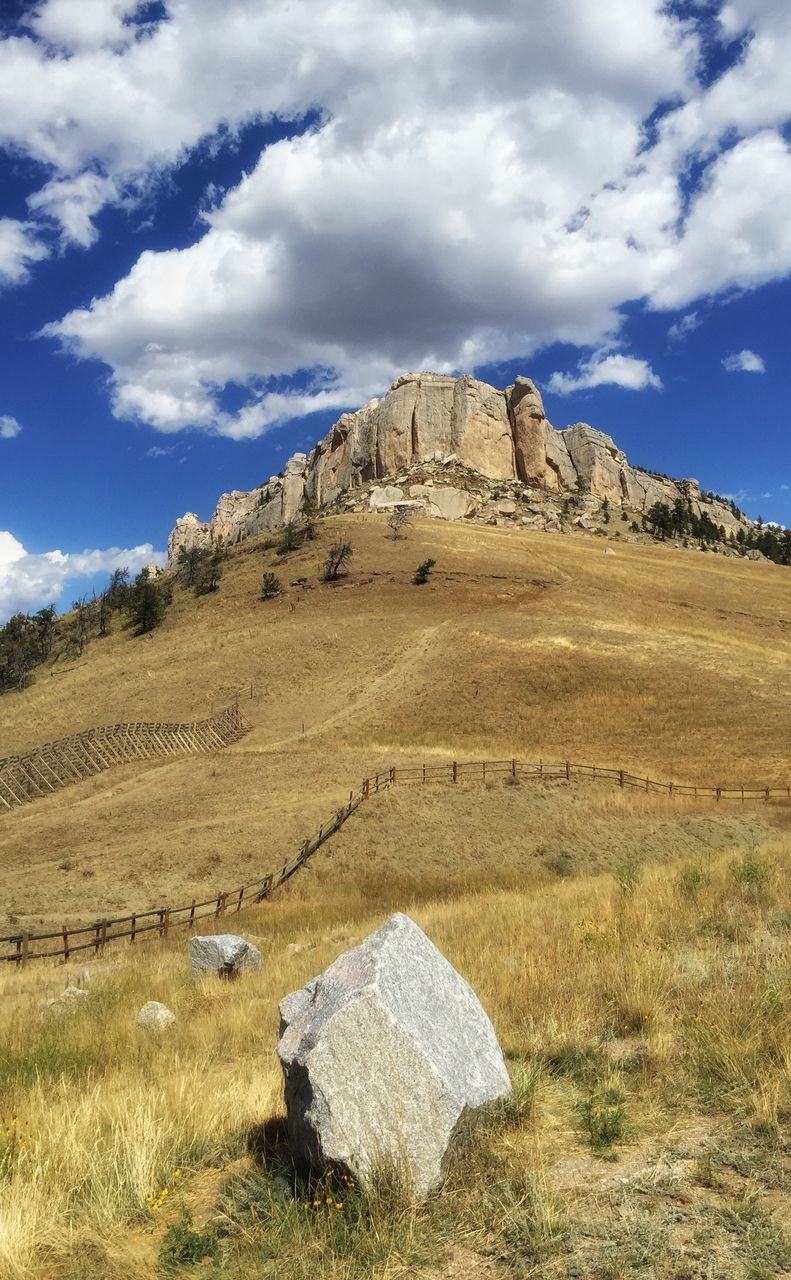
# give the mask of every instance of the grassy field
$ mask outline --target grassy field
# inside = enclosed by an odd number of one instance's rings
[[[264,952],[264,972],[235,985],[191,982],[185,938],[109,950],[92,968],[89,995],[60,1017],[45,1004],[80,968],[36,966],[0,974],[0,1268],[3,1280],[110,1280],[188,1275],[204,1280],[352,1280],[600,1277],[604,1280],[762,1280],[791,1273],[791,1181],[790,806],[671,801],[598,784],[497,783],[395,788],[372,799],[271,903],[240,915],[238,928]],[[45,669],[26,693],[0,698],[0,754],[81,728],[137,718],[198,719],[241,690],[251,733],[225,753],[113,770],[0,818],[0,927],[68,922],[205,895],[276,867],[376,766],[451,758],[577,759],[703,784],[786,784],[791,733],[791,639],[786,570],[665,547],[619,546],[606,557],[602,540],[423,522],[394,544],[379,517],[322,520],[318,538],[285,560],[252,543],[229,557],[218,594],[200,599],[178,587],[165,624],[146,639],[119,630],[66,668]],[[398,909],[410,912],[475,988],[496,1025],[515,1085],[514,1096],[457,1155],[442,1193],[418,1208],[383,1184],[370,1197],[296,1182],[278,1134],[283,1098],[276,1059],[277,1002]],[[317,581],[328,542],[339,535],[355,545],[352,575],[336,588]],[[178,1017],[174,1032],[154,1040],[135,1028],[135,1011],[148,999],[164,1000]],[[256,597],[265,568],[282,576],[284,597],[265,603]],[[415,565],[430,554],[438,563],[427,587],[410,584]]]
[[[559,879],[539,867],[524,875],[520,890],[485,890],[475,873],[441,890],[436,877],[410,891],[383,875],[356,887],[348,880],[296,889],[245,917],[245,930],[265,954],[263,972],[234,985],[190,981],[186,940],[142,949],[132,962],[117,953],[98,969],[80,1006],[59,1017],[39,1009],[43,970],[2,975],[4,1139],[0,1138],[0,1274],[83,1280],[187,1274],[226,1280],[391,1277],[655,1277],[724,1280],[778,1276],[791,1268],[791,1157],[786,1142],[791,1103],[791,1000],[788,983],[787,853],[698,856],[638,874]],[[283,1098],[276,1059],[277,1001],[374,928],[393,907],[406,907],[479,993],[505,1047],[516,1095],[457,1155],[445,1190],[420,1209],[386,1186],[366,1199],[351,1191],[302,1186],[277,1140]],[[161,999],[177,1013],[177,1027],[162,1039],[150,1039],[133,1025],[137,1008],[149,998]]]

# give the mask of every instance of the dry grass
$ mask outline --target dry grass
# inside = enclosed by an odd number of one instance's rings
[[[202,896],[264,872],[292,852],[371,768],[409,759],[500,757],[589,759],[686,781],[737,783],[785,782],[791,722],[787,577],[780,568],[657,547],[622,546],[606,557],[601,540],[422,522],[400,543],[387,539],[383,518],[354,516],[319,522],[319,537],[278,566],[275,555],[249,543],[229,558],[219,593],[199,599],[180,589],[164,626],[145,639],[122,632],[92,643],[82,660],[41,675],[30,691],[0,699],[0,750],[7,753],[90,724],[144,717],[193,718],[221,705],[239,687],[253,731],[230,753],[111,771],[1,819],[0,902],[23,925],[55,924]],[[326,544],[338,532],[355,545],[354,573],[335,588],[316,580]],[[275,602],[258,600],[261,573],[272,566],[291,587]],[[430,553],[438,564],[426,588],[411,586],[413,566]]]
[[[154,1280],[193,1250],[195,1275],[207,1280],[512,1277],[686,1280],[762,1280],[791,1269],[788,1241],[791,1014],[789,991],[789,806],[731,807],[668,802],[596,787],[497,785],[393,790],[361,809],[332,844],[270,904],[239,919],[266,956],[263,974],[236,986],[191,984],[184,940],[107,953],[83,1002],[60,1019],[40,1006],[43,982],[63,983],[64,968],[0,974],[0,1275],[11,1280]],[[57,922],[182,899],[262,873],[294,849],[372,766],[439,757],[578,758],[694,783],[785,783],[791,711],[786,571],[658,547],[623,546],[607,558],[601,541],[421,522],[404,542],[391,542],[379,518],[339,517],[320,524],[320,537],[277,568],[272,554],[250,545],[230,558],[216,598],[179,593],[163,628],[145,640],[118,633],[20,695],[0,699],[3,754],[97,722],[203,715],[252,681],[251,734],[229,753],[109,772],[0,819],[0,899],[11,918]],[[396,909],[408,909],[471,983],[489,1010],[508,1055],[516,1095],[458,1158],[443,1193],[418,1210],[384,1183],[371,1201],[353,1197],[334,1215],[305,1211],[270,1127],[282,1108],[276,1060],[277,1002]],[[326,542],[340,532],[355,544],[355,573],[337,589],[315,583]],[[133,1015],[145,999],[163,999],[179,1016],[174,1034],[155,1041],[136,1031]],[[272,567],[291,585],[281,600],[258,602],[260,575]],[[438,565],[426,588],[409,585],[415,565],[430,554]]]
[[[0,1274],[11,1277],[152,1276],[185,1205],[193,1214],[192,1232],[210,1239],[218,1260],[202,1264],[212,1276],[342,1277],[463,1274],[465,1256],[475,1275],[498,1259],[493,1275],[777,1276],[790,1259],[782,1234],[782,1196],[791,1186],[782,1135],[791,1117],[791,996],[788,983],[788,853],[779,848],[774,856],[706,857],[704,883],[691,892],[681,864],[647,868],[635,892],[624,894],[611,874],[560,881],[536,869],[529,891],[492,892],[458,884],[458,894],[405,898],[402,884],[379,877],[375,902],[338,875],[333,891],[286,896],[243,918],[266,958],[263,973],[238,984],[191,984],[184,941],[150,948],[100,968],[81,1007],[59,1018],[36,1008],[44,969],[2,975],[3,1050],[0,1067],[4,1106],[30,1140],[0,1158]],[[517,1085],[516,1100],[489,1123],[456,1163],[445,1192],[425,1208],[350,1200],[334,1224],[304,1209],[276,1157],[261,1144],[261,1125],[279,1114],[282,1098],[275,1059],[276,1002],[378,924],[387,910],[405,906],[473,985],[495,1022]],[[148,998],[163,999],[179,1016],[174,1034],[152,1041],[134,1027],[135,1010]],[[621,1107],[618,1141],[599,1143],[584,1116]],[[640,1270],[640,1248],[653,1203],[654,1270]],[[620,1270],[602,1270],[615,1241]],[[674,1269],[683,1237],[687,1270]],[[290,955],[285,944],[295,939],[307,949]],[[740,880],[745,858],[758,872]]]

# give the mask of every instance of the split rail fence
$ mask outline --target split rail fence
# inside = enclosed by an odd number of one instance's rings
[[[237,701],[208,719],[189,723],[137,722],[90,729],[49,743],[25,753],[0,759],[0,811],[14,808],[117,765],[140,759],[204,752],[227,746],[241,737],[247,731]]]
[[[194,927],[196,922],[207,919],[217,920],[270,898],[271,893],[294,875],[328,839],[332,837],[367,798],[398,783],[456,783],[496,777],[566,779],[579,778],[605,782],[654,794],[707,798],[717,802],[791,800],[791,787],[714,787],[668,783],[632,774],[624,770],[571,762],[553,763],[530,763],[513,760],[457,762],[390,768],[365,778],[357,792],[350,792],[348,801],[276,871],[209,898],[180,906],[166,906],[116,918],[98,920],[89,926],[46,933],[22,933],[0,938],[0,947],[10,943],[10,950],[0,951],[0,959],[20,966],[31,960],[64,958],[64,962],[79,953],[99,954],[109,942],[125,939],[132,943],[151,938],[166,938],[171,930],[180,927]]]

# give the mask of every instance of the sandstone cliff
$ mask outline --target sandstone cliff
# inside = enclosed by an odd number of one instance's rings
[[[632,467],[609,436],[581,422],[558,431],[547,421],[540,393],[532,380],[521,376],[503,392],[466,375],[458,378],[425,372],[403,374],[381,399],[374,399],[355,413],[345,413],[309,455],[294,454],[281,475],[250,491],[222,495],[210,522],[202,522],[190,512],[178,520],[169,538],[169,555],[171,564],[182,546],[207,546],[220,536],[227,544],[280,527],[297,516],[306,497],[320,509],[341,501],[349,508],[377,510],[405,501],[433,516],[450,519],[475,517],[497,522],[518,518],[524,524],[559,530],[569,515],[567,499],[573,499],[572,519],[584,528],[601,507],[641,515],[659,501],[671,506],[681,498],[698,517],[705,512],[728,533],[746,525],[723,501],[704,501],[696,480],[675,481]]]

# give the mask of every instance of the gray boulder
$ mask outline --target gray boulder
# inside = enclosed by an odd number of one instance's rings
[[[256,948],[239,936],[225,934],[192,937],[190,945],[192,973],[196,976],[212,974],[228,978],[237,977],[242,971],[259,971],[261,967],[261,954]]]
[[[277,1050],[284,1073],[289,1134],[294,1154],[318,1171],[330,1162],[345,1167],[365,1184],[383,1161],[397,1164],[416,1197],[424,1197],[440,1184],[449,1147],[462,1124],[484,1106],[511,1093],[507,1069],[491,1023],[473,991],[414,922],[398,912],[357,947],[344,953],[323,974],[281,1001],[281,1037]]]
[[[141,1007],[136,1018],[136,1025],[142,1028],[159,1032],[165,1031],[175,1024],[176,1018],[172,1011],[162,1003],[155,1001],[149,1001]]]

